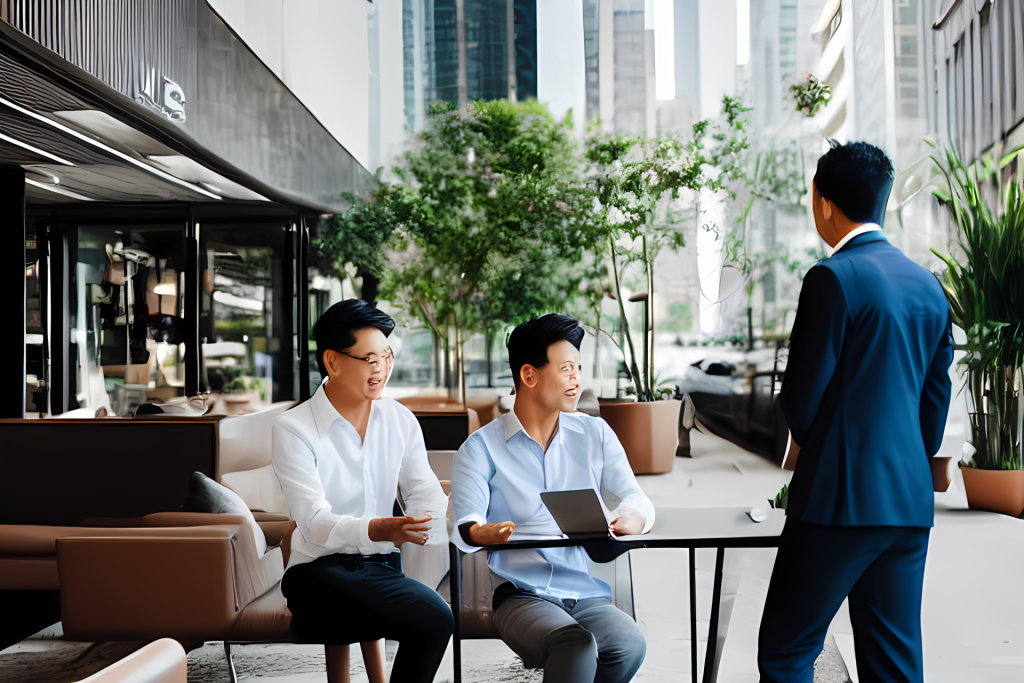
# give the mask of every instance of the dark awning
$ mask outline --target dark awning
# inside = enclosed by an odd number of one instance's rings
[[[365,192],[376,181],[202,0],[168,3],[178,9],[155,18],[132,8],[133,3],[112,0],[102,17],[44,25],[10,8],[10,25],[0,21],[0,163],[21,165],[26,171],[30,203],[145,202],[242,202],[256,208],[263,202],[276,203],[305,214],[343,210],[342,192]]]

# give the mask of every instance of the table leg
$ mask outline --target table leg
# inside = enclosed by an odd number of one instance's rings
[[[718,625],[720,609],[724,555],[724,547],[717,548],[709,631],[705,657],[703,683],[713,683],[714,667],[717,647]]]
[[[461,662],[460,616],[461,596],[461,554],[459,550],[454,544],[449,544],[450,564],[449,579],[451,604],[454,626],[452,643],[453,663],[453,683],[461,683],[462,679]]]
[[[696,600],[695,548],[691,547],[689,550],[689,566],[690,620],[691,662],[691,675],[692,683],[697,683],[698,679],[697,665],[698,655],[696,616],[697,611]]]

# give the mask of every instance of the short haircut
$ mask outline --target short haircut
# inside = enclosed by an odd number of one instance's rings
[[[507,343],[507,350],[514,383],[518,386],[521,368],[526,364],[540,369],[549,362],[547,351],[550,345],[562,340],[568,341],[579,351],[584,334],[584,330],[576,318],[556,313],[550,313],[532,319],[516,327],[509,336]]]
[[[316,354],[318,366],[322,379],[328,376],[324,360],[324,351],[329,350],[340,352],[352,347],[356,342],[353,331],[370,327],[380,330],[387,338],[395,328],[394,320],[371,304],[359,299],[350,299],[334,304],[321,315],[314,326],[313,333],[317,348]]]
[[[864,142],[855,142],[844,145],[830,139],[831,149],[818,160],[814,183],[821,196],[831,201],[852,221],[860,223],[874,223],[881,225],[884,219],[885,209],[895,178],[895,170],[889,157],[879,148]]]

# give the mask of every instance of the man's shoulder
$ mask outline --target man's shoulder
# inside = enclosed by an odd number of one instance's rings
[[[579,412],[572,413],[562,413],[562,425],[568,430],[582,434],[593,435],[599,435],[602,431],[602,425],[606,424],[602,418],[593,416]]]
[[[904,252],[887,240],[879,240],[850,251],[839,254],[842,258],[833,257],[819,264],[835,274],[845,292],[864,284],[873,286],[881,281],[890,282],[895,275],[905,283],[912,283],[911,288],[886,289],[887,296],[896,296],[903,295],[919,299],[922,292],[927,292],[939,303],[945,302],[945,296],[935,275],[903,253]]]
[[[279,415],[274,421],[273,426],[275,429],[283,427],[292,431],[303,431],[309,428],[315,428],[315,423],[312,408],[312,397],[286,411]]]
[[[386,397],[382,397],[377,400],[380,408],[388,417],[396,420],[404,424],[418,423],[416,416],[407,406],[394,399]]]
[[[458,455],[469,451],[478,452],[489,453],[490,449],[487,442],[496,439],[500,442],[504,443],[504,427],[502,417],[493,420],[470,434],[458,451]]]

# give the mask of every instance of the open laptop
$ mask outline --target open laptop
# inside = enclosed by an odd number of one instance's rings
[[[563,533],[568,539],[606,538],[610,535],[608,522],[596,493],[593,489],[545,492],[540,493],[542,500]]]

